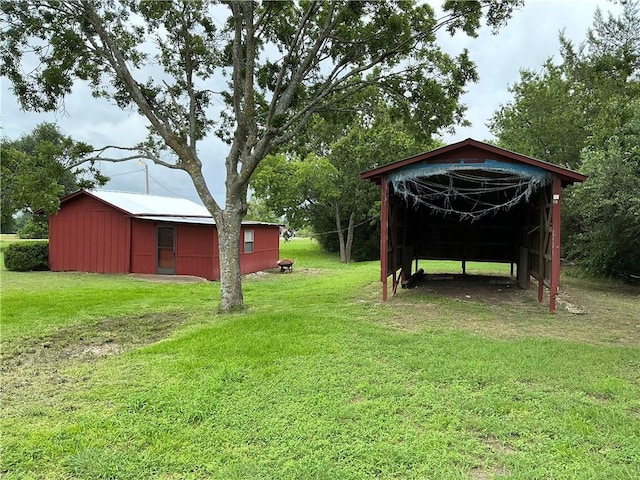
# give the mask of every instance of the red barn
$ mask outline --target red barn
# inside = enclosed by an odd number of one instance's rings
[[[81,190],[62,198],[59,212],[49,218],[49,266],[52,271],[77,271],[101,273],[126,273],[191,275],[213,280],[220,278],[217,230],[213,219],[205,207],[188,200],[130,193]],[[242,223],[241,238],[241,270],[243,274],[276,267],[279,255],[279,225],[247,221]]]

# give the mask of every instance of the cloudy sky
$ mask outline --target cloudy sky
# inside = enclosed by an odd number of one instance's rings
[[[463,101],[468,106],[467,117],[472,123],[471,127],[457,129],[456,133],[443,135],[444,141],[450,143],[471,137],[478,140],[490,139],[491,135],[486,125],[493,112],[502,104],[509,101],[508,86],[518,81],[520,68],[538,70],[547,58],[557,56],[559,50],[558,33],[564,30],[566,37],[577,43],[583,41],[598,6],[605,12],[611,11],[617,14],[621,9],[609,0],[525,0],[525,5],[496,36],[487,29],[481,30],[479,37],[474,39],[459,35],[452,38],[443,33],[441,41],[447,51],[454,54],[467,47],[478,68],[479,82],[469,87]],[[133,146],[146,136],[145,122],[135,113],[121,110],[105,101],[93,99],[85,86],[80,85],[65,101],[65,113],[41,114],[21,111],[10,90],[6,78],[0,78],[2,136],[12,139],[29,132],[39,123],[46,121],[58,123],[63,133],[98,147],[108,145]],[[172,171],[149,164],[149,176],[150,194],[185,197],[200,202],[187,173]],[[114,164],[103,162],[102,171],[112,179],[105,188],[120,191],[145,192],[145,167],[133,162]],[[207,165],[205,171],[210,189],[219,202],[224,202],[224,169],[225,145],[213,139],[201,145],[201,156]]]

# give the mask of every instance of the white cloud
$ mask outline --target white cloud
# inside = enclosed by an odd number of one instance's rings
[[[105,100],[92,97],[89,88],[81,82],[74,86],[74,92],[66,98],[64,112],[39,113],[23,111],[11,91],[8,80],[1,77],[2,136],[13,139],[30,132],[39,124],[45,122],[56,122],[64,134],[69,135],[76,140],[84,141],[98,148],[108,145],[133,146],[145,139],[147,132],[147,121],[134,111],[121,109]],[[151,194],[182,197],[200,202],[191,180],[185,172],[169,169],[147,162],[149,174],[149,189]],[[103,188],[112,190],[145,193],[145,175],[144,166],[138,165],[136,161],[119,163],[100,162],[100,170],[112,180]],[[210,147],[210,140],[201,145],[201,155],[209,160],[207,171],[211,170],[210,166],[224,170],[224,149]],[[208,183],[215,198],[219,201],[224,200],[224,181],[219,181],[220,176],[215,171],[208,174]]]
[[[557,55],[559,49],[558,34],[563,29],[568,38],[578,43],[583,40],[598,5],[603,11],[616,10],[617,5],[601,0],[550,1],[530,0],[497,35],[492,35],[488,28],[482,29],[478,38],[474,39],[459,35],[452,38],[443,33],[439,38],[448,52],[456,54],[466,47],[477,65],[480,79],[478,83],[470,86],[463,100],[468,107],[467,118],[473,123],[473,127],[457,129],[455,135],[444,135],[445,142],[454,142],[470,137],[480,140],[491,138],[485,123],[499,106],[509,100],[508,86],[518,81],[520,68],[538,69],[547,58]],[[57,122],[64,133],[98,147],[108,144],[132,147],[146,137],[146,121],[133,111],[124,111],[104,100],[92,98],[88,86],[78,83],[65,103],[66,113],[36,113],[22,111],[13,95],[5,78],[0,78],[2,120],[2,135],[12,139],[29,132],[40,122]],[[204,170],[211,193],[219,202],[224,203],[224,160],[228,147],[215,137],[202,143],[199,153],[205,165]],[[183,196],[198,201],[198,197],[189,177],[183,172],[170,170],[149,164],[151,194]],[[145,186],[144,168],[134,161],[118,164],[103,163],[103,171],[113,179],[106,188],[123,191],[144,192]]]
[[[471,127],[457,128],[454,135],[444,135],[445,142],[449,143],[459,141],[470,137],[480,141],[493,138],[486,124],[501,104],[507,103],[511,97],[507,88],[519,81],[521,69],[540,70],[543,63],[550,57],[558,58],[560,44],[558,38],[562,30],[566,37],[578,45],[585,40],[587,30],[592,24],[594,12],[598,7],[603,11],[620,12],[620,7],[608,1],[600,0],[568,0],[562,1],[540,0],[529,0],[496,35],[492,35],[489,29],[483,28],[476,39],[458,35],[452,38],[445,35],[439,37],[448,52],[454,54],[466,47],[478,68],[479,82],[470,86],[462,101],[468,106],[467,117],[472,123]]]

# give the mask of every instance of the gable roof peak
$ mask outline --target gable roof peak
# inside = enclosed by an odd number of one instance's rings
[[[444,146],[378,167],[362,173],[360,178],[379,183],[391,172],[407,166],[422,162],[433,162],[441,159],[451,164],[451,155],[458,150],[469,148],[477,149],[488,154],[487,158],[498,156],[510,162],[536,167],[551,173],[559,177],[564,185],[585,181],[587,177],[579,173],[551,163],[540,160],[515,152],[484,142],[479,141],[472,138],[467,139]]]

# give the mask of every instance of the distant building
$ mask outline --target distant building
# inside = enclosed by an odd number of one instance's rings
[[[193,275],[212,280],[220,279],[217,227],[213,219],[205,207],[186,199],[118,192],[81,190],[62,198],[59,212],[49,217],[49,262],[51,271],[76,271],[102,273],[125,273]],[[240,244],[241,270],[243,274],[276,267],[279,255],[279,225],[259,222],[247,221],[242,223]]]

